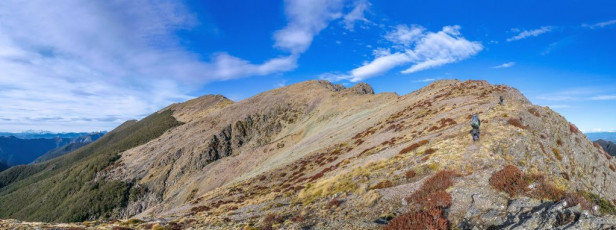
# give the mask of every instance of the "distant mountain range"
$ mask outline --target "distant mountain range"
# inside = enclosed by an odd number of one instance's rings
[[[10,136],[0,136],[0,160],[4,165],[9,167],[12,166],[32,163],[34,161],[39,162],[56,157],[83,146],[98,139],[106,133],[101,132],[94,133],[86,133],[80,136],[74,137],[69,137],[78,133],[55,134],[51,133],[28,134],[22,133],[21,137],[29,137],[46,136],[51,138],[37,138],[33,139],[25,138],[19,138],[12,135]],[[2,167],[0,167],[0,171],[3,171]]]
[[[594,143],[598,144],[609,154],[613,156],[616,156],[616,145],[614,142],[608,141],[606,141],[601,139],[594,142]]]
[[[57,133],[46,131],[41,131],[30,130],[26,131],[17,133],[5,132],[0,132],[0,137],[9,137],[11,136],[16,137],[20,139],[37,139],[44,138],[42,139],[63,138],[76,138],[87,135],[92,134],[89,132],[75,132]],[[105,133],[105,131],[101,131],[100,133]],[[98,133],[100,132],[92,132],[94,133]]]
[[[33,161],[33,163],[38,163],[46,161],[63,155],[69,153],[89,144],[90,143],[95,141],[101,137],[106,133],[102,132],[99,132],[97,133],[93,133],[82,136],[75,138],[68,144],[51,150],[40,156]]]
[[[600,139],[607,141],[609,141],[616,142],[616,132],[593,132],[591,133],[585,133],[588,139],[594,142]]]

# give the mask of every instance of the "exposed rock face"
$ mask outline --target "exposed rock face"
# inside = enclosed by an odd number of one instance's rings
[[[374,91],[372,87],[366,83],[359,83],[353,86],[354,87],[349,88],[349,92],[350,91],[357,94],[374,94]]]
[[[608,216],[602,217],[591,214],[589,211],[582,210],[579,205],[571,207],[567,206],[567,201],[555,202],[550,202],[540,203],[535,200],[523,199],[519,199],[509,202],[511,203],[507,208],[507,213],[501,224],[489,227],[497,229],[599,229],[614,228],[616,225],[616,216]]]
[[[269,91],[239,102],[232,102],[221,96],[207,96],[167,107],[174,110],[174,116],[185,123],[142,145],[123,152],[115,164],[97,175],[96,180],[120,180],[134,183],[135,195],[118,215],[152,221],[163,216],[185,227],[213,229],[238,229],[247,226],[289,229],[380,229],[392,219],[414,211],[419,207],[437,207],[440,214],[438,226],[466,229],[507,228],[589,228],[614,226],[612,209],[616,195],[616,161],[592,143],[573,125],[549,108],[533,105],[516,89],[502,85],[492,85],[484,81],[469,81],[446,80],[435,82],[408,95],[376,94],[369,85],[361,83],[348,89],[325,81],[309,81]],[[597,211],[562,206],[562,196],[552,199],[539,199],[528,191],[513,197],[490,184],[490,178],[506,165],[513,165],[534,178],[545,178],[547,185],[533,191],[547,190],[551,193],[569,193],[584,192],[594,198],[589,202],[602,207]],[[451,183],[437,190],[423,183],[443,169],[456,174]],[[469,134],[470,116],[476,112],[482,121],[480,141],[473,142]],[[406,198],[426,190],[425,194],[437,194],[440,200],[415,200]],[[505,105],[498,105],[499,96],[505,96]],[[413,217],[430,216],[429,211]]]
[[[616,156],[616,144],[612,142],[603,140],[602,141],[601,139],[596,141],[593,143],[599,144],[604,150],[605,151],[612,156]]]

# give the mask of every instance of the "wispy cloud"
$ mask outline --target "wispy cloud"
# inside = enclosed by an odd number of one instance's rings
[[[314,38],[320,31],[327,27],[330,21],[337,19],[342,17],[341,9],[343,5],[344,0],[285,0],[285,12],[289,21],[286,27],[274,33],[275,46],[281,49],[286,50],[294,54],[301,53],[308,49]]]
[[[582,27],[584,27],[592,29],[601,28],[612,25],[616,24],[616,19],[612,20],[597,23],[589,25],[590,24],[582,24]]]
[[[385,35],[385,39],[393,43],[391,48],[378,48],[374,50],[375,57],[372,61],[352,70],[348,73],[341,74],[333,73],[328,73],[321,76],[331,79],[344,80],[355,82],[383,74],[394,68],[405,65],[411,65],[400,73],[408,74],[460,61],[475,55],[483,49],[482,43],[469,41],[462,37],[459,26],[444,26],[441,31],[435,32],[426,32],[425,28],[418,25],[409,26],[400,25]],[[394,53],[390,52],[393,48]]]
[[[536,37],[542,34],[549,32],[553,30],[553,27],[551,26],[544,26],[540,28],[533,30],[525,30],[520,32],[517,35],[507,39],[508,42],[519,40],[531,37]]]
[[[57,131],[75,131],[110,130],[125,120],[139,118],[173,102],[183,101],[192,98],[188,94],[211,82],[260,75],[269,75],[296,69],[299,56],[309,48],[314,37],[332,21],[343,16],[342,10],[343,0],[309,0],[285,1],[286,26],[274,33],[274,47],[283,51],[283,55],[272,57],[260,63],[255,63],[223,52],[212,54],[210,60],[203,60],[196,54],[184,48],[177,35],[179,31],[188,30],[199,24],[196,16],[180,1],[162,0],[106,1],[99,2],[72,0],[53,2],[5,0],[0,3],[0,90],[0,127],[5,130],[43,129]],[[39,118],[62,118],[52,120]]]
[[[593,100],[616,100],[616,95],[597,95],[599,96],[594,96],[589,99]]]
[[[517,63],[513,62],[508,62],[506,63],[492,67],[493,68],[508,68],[513,66]]]
[[[355,26],[355,22],[360,21],[366,23],[370,22],[364,15],[365,11],[371,6],[371,3],[366,0],[359,0],[355,2],[353,10],[352,10],[342,18],[346,29],[352,31],[353,31]]]

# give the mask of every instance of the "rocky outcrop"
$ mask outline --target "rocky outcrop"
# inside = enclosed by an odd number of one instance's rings
[[[348,91],[357,94],[374,94],[374,91],[372,87],[366,83],[359,83],[348,89],[346,90]]]
[[[506,215],[499,219],[503,224],[489,226],[490,229],[582,229],[611,229],[616,228],[616,216],[602,216],[598,215],[598,211],[583,211],[580,205],[572,206],[565,201],[555,202],[541,202],[537,200],[527,199],[517,199],[511,201],[506,210]],[[472,227],[463,225],[463,229],[472,229]]]

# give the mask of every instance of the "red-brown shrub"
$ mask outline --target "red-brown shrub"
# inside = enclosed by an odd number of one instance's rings
[[[391,187],[393,186],[393,183],[391,181],[387,180],[383,181],[382,181],[371,187],[371,189],[381,189]]]
[[[426,140],[422,140],[422,141],[415,143],[403,149],[398,153],[401,154],[405,154],[415,150],[420,147],[428,143],[430,141]]]
[[[449,223],[443,215],[443,210],[437,209],[432,210],[406,213],[399,216],[390,221],[388,225],[384,226],[383,230],[399,230],[403,229],[414,230],[423,230],[427,229],[434,230],[445,230],[449,229]]]
[[[328,209],[337,207],[345,201],[335,198],[331,200],[327,203],[326,208]]]
[[[304,216],[298,215],[299,216],[295,216],[291,218],[291,222],[292,221],[296,223],[300,223],[304,221],[305,220]]]
[[[428,154],[434,154],[432,153],[436,152],[436,150],[432,148],[430,148],[426,150],[425,149],[424,154],[430,155]]]
[[[447,171],[443,170],[438,172],[433,176],[425,181],[420,188],[415,191],[410,197],[405,198],[408,202],[413,204],[413,210],[407,213],[401,215],[393,219],[389,224],[384,227],[385,230],[396,229],[433,229],[444,230],[449,229],[449,223],[444,214],[444,210],[451,205],[451,196],[444,190],[453,185],[452,177],[458,175],[452,171]]]
[[[542,116],[541,115],[537,109],[533,107],[528,109],[529,113],[530,113],[535,116],[538,117]]]
[[[365,142],[361,139],[357,139],[355,142],[356,145],[360,145]]]
[[[610,164],[609,167],[613,172],[616,172],[616,167]]]
[[[433,176],[427,179],[419,189],[414,192],[411,196],[406,198],[407,202],[411,203],[427,199],[427,198],[440,190],[445,190],[449,187],[453,185],[452,177],[457,176],[456,172],[446,170],[442,170],[437,173]]]
[[[511,125],[512,125],[521,129],[526,129],[527,127],[522,125],[521,120],[519,119],[515,119],[511,118],[508,120],[508,124]]]
[[[557,139],[556,143],[558,144],[556,145],[562,146],[563,144],[562,140],[561,139]]]
[[[272,229],[272,225],[276,223],[283,223],[284,221],[284,217],[279,215],[275,215],[275,214],[270,213],[266,215],[263,220],[262,229]]]
[[[489,180],[490,185],[501,191],[505,192],[512,197],[517,195],[526,191],[528,184],[524,179],[524,173],[516,167],[512,165],[506,165],[503,169],[499,171],[494,173]]]
[[[196,206],[198,207],[194,207],[189,210],[193,213],[195,213],[206,212],[210,210],[210,208],[205,206]]]
[[[376,148],[376,146],[372,146],[374,147],[368,148],[364,150],[360,153],[360,156]]]
[[[570,123],[569,124],[569,128],[571,133],[579,134],[580,132],[580,131],[574,124]]]
[[[410,170],[406,172],[405,173],[405,177],[408,179],[412,178],[416,176],[416,172],[414,170]]]

